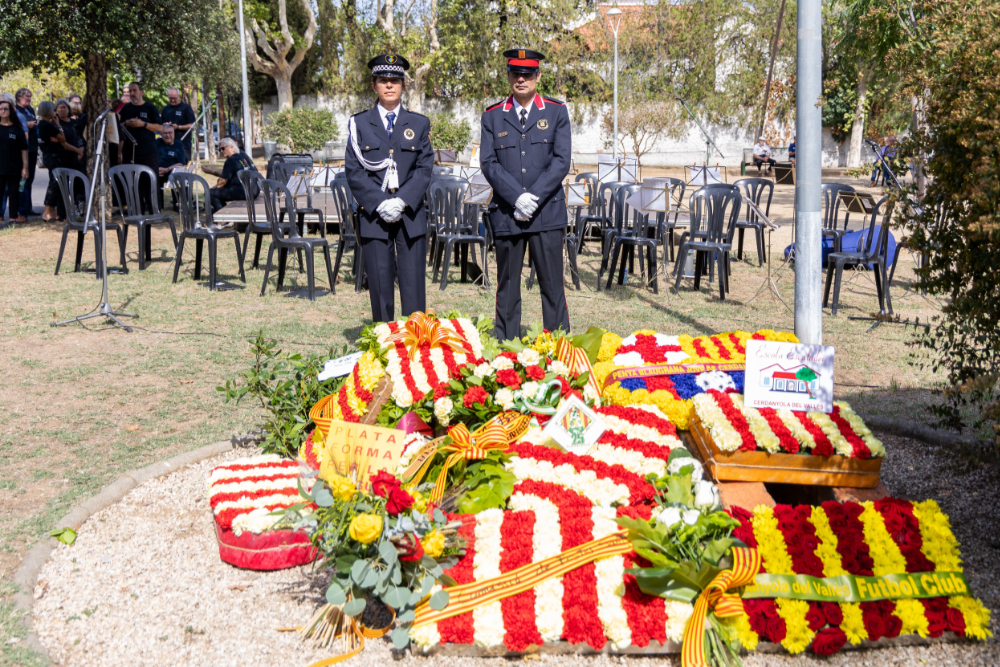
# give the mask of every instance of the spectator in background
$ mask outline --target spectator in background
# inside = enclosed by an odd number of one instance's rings
[[[141,164],[150,168],[154,174],[158,173],[159,161],[154,134],[162,130],[160,114],[152,104],[144,101],[143,96],[144,92],[138,82],[133,82],[127,87],[131,102],[123,106],[118,113],[123,129],[123,138],[120,143],[121,163]],[[141,210],[145,213],[152,213],[152,202],[150,198],[151,187],[156,184],[149,183],[146,176],[141,176],[139,182],[140,202]]]
[[[182,144],[186,153],[186,163],[192,159],[192,137],[188,130],[193,127],[196,117],[192,108],[187,104],[181,101],[181,95],[179,89],[174,87],[167,90],[168,104],[161,110],[161,116],[163,123],[172,125],[175,129],[175,139],[183,136]]]
[[[175,131],[172,125],[165,125],[161,131],[161,136],[157,143],[157,149],[159,162],[158,177],[159,207],[163,209],[163,188],[171,172],[178,168],[183,168],[187,162],[186,154],[183,146],[175,140]],[[176,197],[174,197],[173,210],[178,211]]]
[[[7,207],[8,193],[6,189],[6,183],[0,183],[0,220],[2,220],[6,214]],[[13,94],[5,93],[0,94],[0,101],[8,101],[13,109],[15,102]],[[18,205],[11,210],[11,219],[18,217],[19,201],[18,196]],[[13,122],[17,122],[23,128],[15,111]]]
[[[39,121],[37,125],[39,144],[42,154],[43,166],[49,170],[49,181],[44,200],[45,208],[43,212],[42,219],[47,222],[65,219],[65,208],[58,184],[54,175],[54,170],[63,166],[63,153],[70,150],[63,130],[56,115],[56,105],[52,102],[47,100],[40,103],[38,110]]]
[[[892,135],[888,137],[885,146],[881,147],[878,153],[883,159],[880,161],[876,160],[875,168],[872,174],[870,182],[870,187],[875,187],[880,170],[883,175],[884,181],[888,179],[888,163],[894,159],[897,155],[896,140],[896,136]]]
[[[768,166],[766,172],[769,176],[771,172],[771,168],[775,164],[775,160],[771,156],[771,151],[765,142],[764,136],[760,136],[758,142],[753,149],[753,160],[758,170],[758,175],[765,162]]]
[[[246,169],[257,171],[252,159],[245,152],[241,151],[233,138],[225,137],[219,143],[219,148],[222,154],[226,158],[221,175],[215,187],[210,190],[210,196],[213,213],[218,211],[231,201],[246,201],[245,193],[237,175],[239,171]]]
[[[71,118],[70,106],[67,100],[61,98],[55,102],[57,116],[65,137],[66,141],[62,158],[62,167],[79,171],[86,171],[82,161],[84,153],[82,138],[78,135],[75,122]]]
[[[18,214],[20,202],[20,191],[25,185],[28,175],[28,144],[24,129],[17,115],[14,102],[5,98],[0,101],[0,193],[9,204],[10,218],[17,223],[27,223],[26,217]],[[4,216],[0,212],[0,220]]]
[[[36,167],[39,145],[37,131],[37,119],[34,110],[31,106],[32,92],[25,88],[20,88],[15,94],[16,111],[21,123],[22,127],[26,129],[28,145],[28,177],[24,188],[20,195],[20,204],[19,213],[24,217],[38,215],[38,211],[32,210],[31,193]]]
[[[789,158],[792,165],[794,165],[796,161],[796,145],[795,138],[794,134],[788,149],[789,153]]]

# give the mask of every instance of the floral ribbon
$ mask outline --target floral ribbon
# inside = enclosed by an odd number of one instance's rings
[[[727,592],[752,583],[761,565],[762,558],[756,549],[741,548],[733,548],[733,568],[718,574],[702,592],[695,605],[693,613],[684,634],[682,649],[682,667],[709,667],[705,654],[705,624],[708,612],[713,611],[720,618],[737,617],[745,612],[741,598],[738,594]]]
[[[470,432],[466,424],[459,424],[448,430],[452,443],[439,447],[436,441],[428,444],[417,455],[417,460],[424,461],[408,485],[411,489],[420,483],[434,459],[433,454],[423,458],[425,451],[429,454],[440,452],[449,454],[439,475],[429,500],[437,504],[443,496],[447,478],[447,473],[451,466],[461,460],[480,460],[486,457],[491,450],[506,451],[510,443],[516,440],[523,434],[524,426],[530,419],[525,415],[510,416],[509,412],[492,419],[474,432]]]
[[[400,340],[408,352],[409,359],[413,359],[420,348],[426,344],[430,349],[447,347],[455,352],[463,352],[461,339],[454,333],[441,325],[440,321],[435,316],[433,310],[429,309],[425,312],[414,312],[400,329],[386,338],[385,344],[393,344]]]
[[[313,438],[313,442],[325,443],[327,434],[331,425],[334,420],[327,415],[332,412],[338,398],[338,394],[334,393],[320,399],[311,409],[309,413],[310,419],[314,422],[316,433]]]
[[[632,379],[666,375],[687,374],[697,374],[712,371],[732,372],[745,370],[745,362],[728,362],[724,363],[711,362],[707,363],[671,364],[659,364],[629,367],[616,369],[605,378],[605,386],[627,379]]]
[[[578,375],[588,371],[589,374],[588,383],[599,396],[601,392],[601,388],[593,372],[593,368],[590,360],[584,349],[574,346],[572,342],[566,338],[560,338],[556,346],[556,355],[557,359],[565,364],[571,372]]]
[[[563,575],[588,563],[608,557],[628,553],[633,550],[631,542],[624,538],[625,531],[620,531],[569,549],[549,558],[522,566],[496,577],[447,588],[449,595],[448,605],[440,611],[434,611],[426,600],[416,608],[413,630],[472,610],[476,608],[517,594],[535,587],[547,579]]]

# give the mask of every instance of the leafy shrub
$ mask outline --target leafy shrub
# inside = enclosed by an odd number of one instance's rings
[[[468,121],[457,119],[449,112],[431,115],[430,139],[432,146],[436,149],[450,149],[459,152],[465,149],[471,139],[471,127]]]
[[[293,152],[301,152],[321,149],[327,141],[337,140],[339,131],[332,112],[328,110],[299,107],[273,113],[268,116],[268,122],[263,129],[264,136],[286,146]]]
[[[257,399],[267,416],[262,427],[265,438],[262,445],[264,452],[294,458],[310,430],[309,410],[322,398],[339,390],[346,377],[336,378],[321,383],[317,377],[327,360],[347,354],[351,351],[346,345],[338,352],[331,346],[326,353],[283,353],[277,346],[277,341],[265,338],[261,331],[251,343],[251,351],[255,358],[251,368],[241,373],[242,381],[228,381],[216,389],[225,394],[224,401],[238,403],[247,396]]]

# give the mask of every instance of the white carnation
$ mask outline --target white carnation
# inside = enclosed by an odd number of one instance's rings
[[[729,374],[721,371],[711,371],[703,373],[696,374],[695,380],[696,384],[705,391],[714,390],[724,392],[728,389],[736,389],[735,383]]]
[[[548,370],[558,375],[565,377],[569,375],[570,371],[568,366],[563,362],[557,359],[552,361],[548,365]]]
[[[523,384],[521,390],[525,398],[529,400],[533,399],[537,393],[539,388],[538,382],[530,381]]]
[[[505,410],[509,410],[513,408],[514,404],[514,392],[508,388],[501,388],[496,393],[494,397],[495,401]]]
[[[681,522],[682,518],[681,511],[676,507],[668,507],[663,509],[657,517],[657,522],[671,528]]]
[[[583,391],[583,396],[585,400],[597,402],[600,397],[597,391],[592,384],[589,383],[584,386]]]
[[[492,367],[488,364],[484,362],[476,367],[474,371],[474,375],[479,378],[484,378],[488,377],[492,375],[493,371]]]
[[[434,414],[442,426],[447,426],[450,421],[450,416],[454,406],[452,399],[446,396],[435,401],[434,406]]]
[[[514,367],[514,363],[510,359],[506,357],[499,356],[494,359],[490,365],[496,371],[508,369],[512,369]]]
[[[676,457],[667,467],[668,472],[672,474],[679,474],[683,468],[689,466],[693,467],[692,476],[692,481],[697,482],[703,479],[703,467],[699,460],[692,457]]]
[[[521,365],[525,367],[538,364],[540,360],[540,356],[538,352],[530,348],[526,348],[517,354],[517,360]]]

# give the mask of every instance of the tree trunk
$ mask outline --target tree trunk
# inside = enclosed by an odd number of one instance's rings
[[[220,141],[227,136],[225,105],[225,97],[220,83],[217,87],[217,95],[216,99],[217,109],[217,116],[219,131],[219,137]]]
[[[914,96],[911,102],[913,110],[912,124],[914,133],[926,136],[927,131],[926,106],[926,100],[930,93],[929,89],[925,89],[923,96]],[[926,194],[926,174],[924,168],[926,157],[925,152],[921,151],[915,156],[913,163],[913,178],[916,184],[917,201],[923,201]]]
[[[89,177],[93,177],[97,144],[97,137],[92,129],[95,120],[108,109],[107,84],[107,64],[103,54],[86,52],[83,55],[86,91],[83,108],[88,120],[87,125],[84,129],[84,137],[86,141],[87,158],[86,171]],[[110,213],[112,209],[110,197],[110,188],[106,187],[103,193],[95,192],[94,202],[95,206],[95,220],[100,209],[98,203],[103,195],[107,199],[105,209],[108,217],[106,221],[110,221]],[[108,184],[107,172],[108,163],[106,155],[101,166],[105,177],[103,183]]]
[[[423,113],[423,104],[427,80],[430,69],[430,64],[422,64],[415,69],[407,86],[407,109],[416,113]]]
[[[857,88],[857,100],[851,134],[850,145],[847,162],[847,168],[855,168],[861,166],[861,153],[863,145],[865,119],[865,107],[868,81],[866,71],[860,70]]]
[[[291,84],[291,74],[279,73],[274,78],[278,94],[278,103],[279,111],[293,108],[293,102]]]
[[[208,104],[208,87],[207,83],[203,82],[201,91],[204,116],[203,124],[206,146],[206,161],[211,162],[216,161],[217,156],[212,127],[213,121],[211,105]]]

